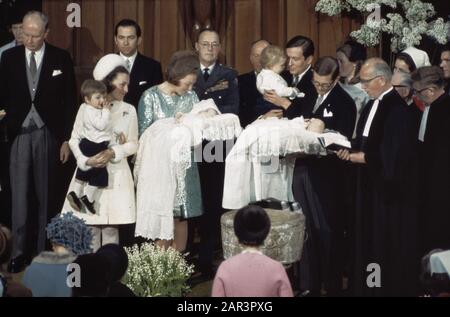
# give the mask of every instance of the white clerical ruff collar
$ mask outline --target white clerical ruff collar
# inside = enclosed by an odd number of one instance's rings
[[[368,137],[372,123],[378,108],[378,106],[383,97],[389,93],[393,90],[393,87],[391,87],[391,88],[387,90],[378,97],[374,102],[371,109],[367,120],[363,131],[363,137]]]

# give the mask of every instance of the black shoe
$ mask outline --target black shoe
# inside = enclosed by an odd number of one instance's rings
[[[68,201],[70,205],[75,211],[79,212],[83,212],[82,204],[80,200],[75,193],[75,192],[72,191],[68,193],[67,198]]]
[[[8,272],[13,273],[19,273],[25,270],[25,269],[29,263],[28,259],[23,255],[19,255],[18,257],[13,258],[10,262],[8,266]]]
[[[87,209],[87,210],[93,214],[96,214],[96,211],[94,207],[94,202],[90,202],[86,195],[85,194],[82,198],[81,196],[81,200],[83,204]]]

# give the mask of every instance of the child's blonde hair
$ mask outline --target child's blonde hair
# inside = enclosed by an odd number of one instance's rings
[[[271,45],[269,45],[262,51],[261,56],[261,60],[260,60],[262,67],[267,69],[272,67],[276,64],[284,60],[285,62],[286,58],[286,57],[285,53],[283,49],[277,46]]]

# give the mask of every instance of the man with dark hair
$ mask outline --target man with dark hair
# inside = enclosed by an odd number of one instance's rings
[[[37,11],[33,11],[26,14],[23,20],[23,46],[18,46],[4,52],[0,65],[0,105],[5,106],[7,127],[9,140],[12,144],[10,166],[12,197],[12,224],[14,240],[13,260],[11,264],[12,271],[20,271],[31,255],[26,248],[27,237],[31,232],[28,227],[32,211],[38,215],[38,236],[34,240],[37,244],[37,252],[44,251],[46,239],[45,229],[48,219],[48,212],[58,208],[54,199],[56,189],[57,170],[69,160],[70,151],[68,143],[76,112],[76,97],[75,78],[72,60],[68,52],[44,42],[49,32],[47,15]],[[35,191],[38,204],[33,207],[30,202],[30,188]]]
[[[199,171],[205,212],[200,221],[200,236],[199,267],[205,277],[212,276],[213,272],[212,264],[215,245],[220,245],[220,217],[223,212],[222,201],[225,167],[226,147],[223,141],[216,142],[203,143],[203,153],[202,160],[199,164]],[[219,34],[213,30],[207,29],[200,32],[195,47],[198,53],[200,67],[194,89],[200,100],[212,98],[219,109],[223,113],[232,113],[237,114],[239,110],[239,92],[237,82],[237,72],[233,69],[218,62],[221,46]]]
[[[291,87],[296,87],[306,95],[301,98],[297,98],[291,101],[287,98],[280,97],[274,92],[267,92],[264,96],[265,100],[270,102],[285,109],[285,116],[291,119],[301,115],[310,118],[312,114],[312,110],[311,105],[313,105],[317,97],[317,93],[312,83],[312,73],[311,66],[314,56],[314,44],[312,40],[304,36],[298,35],[289,40],[286,45],[286,54],[288,58],[288,71],[283,73],[283,77]]]
[[[9,21],[10,31],[13,35],[14,36],[14,40],[9,43],[5,44],[4,46],[0,47],[0,61],[3,52],[9,49],[19,45],[22,45],[22,21],[23,15],[13,13],[9,18]]]
[[[344,196],[343,185],[346,177],[344,164],[335,155],[331,154],[325,157],[319,158],[315,156],[297,159],[293,179],[293,193],[296,200],[300,202],[306,217],[306,230],[309,238],[305,242],[303,253],[300,263],[300,286],[304,292],[309,291],[311,295],[319,295],[323,283],[328,296],[339,296],[342,289],[344,221],[346,217],[344,206]],[[319,59],[314,66],[312,81],[318,96],[312,104],[304,104],[308,109],[312,109],[312,118],[323,120],[326,128],[334,130],[351,139],[353,133],[356,117],[356,104],[338,83],[339,65],[335,58],[326,56]]]
[[[125,59],[128,70],[130,74],[130,81],[127,95],[125,96],[124,101],[131,104],[137,108],[142,93],[147,89],[158,84],[162,83],[163,79],[161,64],[157,61],[149,57],[144,56],[138,52],[138,47],[142,41],[141,34],[141,28],[135,21],[128,19],[122,19],[115,27],[115,35],[114,39],[120,55]]]
[[[444,76],[446,81],[446,85],[445,90],[448,95],[450,95],[450,43],[446,43],[448,44],[444,45],[441,51],[441,59],[440,66],[444,72]]]
[[[423,113],[418,136],[420,149],[421,186],[422,190],[421,205],[422,243],[421,250],[423,254],[435,248],[450,249],[450,195],[450,151],[449,134],[450,118],[450,97],[444,92],[444,73],[438,66],[431,66],[418,69],[412,74],[413,86],[417,95],[426,105]]]
[[[417,210],[418,201],[417,156],[416,139],[412,137],[414,125],[408,113],[408,106],[391,85],[392,72],[388,64],[380,58],[370,58],[363,64],[360,73],[360,80],[362,87],[372,99],[363,110],[356,131],[356,138],[352,145],[352,153],[346,150],[338,151],[338,158],[354,163],[357,169],[356,208],[352,238],[355,250],[352,272],[349,281],[351,291],[358,296],[415,296],[417,291],[419,257],[417,235],[418,235]]]

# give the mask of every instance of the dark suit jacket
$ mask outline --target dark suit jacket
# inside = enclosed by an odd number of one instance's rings
[[[422,206],[423,242],[423,252],[436,248],[441,248],[446,249],[450,248],[450,204],[450,136],[450,96],[445,94],[431,104],[428,116],[424,142],[420,142],[421,156],[421,176]]]
[[[344,201],[343,188],[343,180],[349,175],[345,175],[344,162],[338,159],[336,155],[331,154],[325,157],[308,157],[304,159],[299,159],[295,162],[300,165],[307,165],[310,178],[316,193],[319,197],[323,212],[328,224],[332,230],[341,230],[345,216],[342,209]],[[311,109],[311,117],[324,121],[326,128],[334,130],[344,135],[350,140],[352,136],[355,124],[356,116],[356,106],[354,100],[337,84],[322,103],[313,115],[312,110],[315,104],[315,100],[310,104],[302,104],[307,110]]]
[[[238,76],[239,96],[240,106],[239,113],[239,117],[241,122],[242,128],[251,123],[259,117],[274,109],[279,109],[284,111],[284,109],[264,100],[263,95],[257,90],[256,83],[256,75],[254,71]]]
[[[197,94],[200,100],[212,98],[221,112],[224,113],[231,113],[238,114],[239,110],[239,91],[237,81],[237,72],[233,69],[221,64],[216,63],[206,83],[200,70],[199,69],[197,81],[194,86],[194,90]]]
[[[34,104],[37,111],[52,135],[60,142],[69,140],[77,110],[76,101],[76,89],[73,65],[69,52],[46,43],[38,86],[35,97]],[[9,141],[13,142],[20,130],[21,126],[31,107],[32,102],[29,90],[26,69],[25,46],[18,46],[5,52],[0,63],[0,105],[4,106],[7,112],[6,119]],[[60,75],[54,75],[54,71],[60,71]]]
[[[147,89],[158,84],[162,83],[163,79],[161,64],[157,61],[153,59],[138,53],[135,60],[131,71],[130,78],[129,89],[127,94],[124,99],[124,101],[131,104],[137,108],[139,103],[140,98],[143,92]]]
[[[313,72],[310,68],[305,74],[300,81],[296,86],[299,90],[306,95],[302,98],[297,98],[293,100],[291,105],[285,112],[285,116],[290,119],[303,115],[306,118],[310,118],[311,116],[314,105],[317,98],[317,92],[312,82],[313,76]],[[287,81],[288,85],[292,87],[293,77],[288,71],[282,73],[282,77]]]

